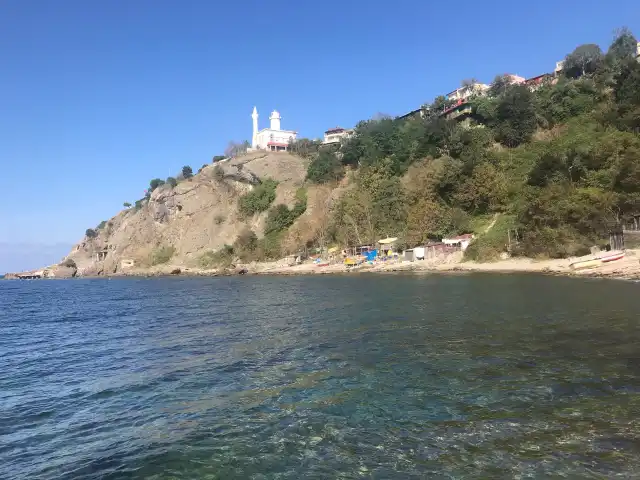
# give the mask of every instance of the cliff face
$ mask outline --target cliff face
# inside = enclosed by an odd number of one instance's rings
[[[242,229],[250,228],[259,236],[263,235],[266,212],[243,219],[238,210],[238,198],[266,178],[271,178],[278,181],[274,204],[283,203],[292,208],[297,189],[303,184],[306,173],[307,162],[301,158],[284,153],[267,153],[263,152],[210,165],[190,179],[180,182],[175,188],[165,185],[153,191],[149,200],[138,209],[133,207],[122,211],[108,221],[104,227],[98,230],[95,238],[84,238],[75,246],[66,258],[74,261],[78,268],[78,275],[108,274],[151,267],[158,256],[168,255],[172,258],[167,264],[179,266],[196,266],[198,258],[207,251],[220,249],[224,244],[232,244]]]

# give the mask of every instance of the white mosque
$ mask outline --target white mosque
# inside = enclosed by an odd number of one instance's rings
[[[253,133],[251,147],[252,150],[257,150],[284,151],[288,150],[289,143],[296,139],[297,131],[282,130],[280,124],[281,118],[279,113],[275,109],[270,116],[270,128],[265,128],[258,131],[258,113],[255,106],[252,113],[253,125]]]

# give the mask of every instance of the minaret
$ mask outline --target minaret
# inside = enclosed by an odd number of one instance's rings
[[[254,105],[253,114],[252,112],[253,125],[252,146],[253,149],[257,148],[257,144],[258,124],[258,114],[257,109]]]
[[[279,113],[275,110],[271,113],[270,118],[270,129],[273,130],[280,130],[280,122],[281,118]]]

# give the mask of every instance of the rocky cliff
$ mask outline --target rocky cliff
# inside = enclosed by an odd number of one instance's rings
[[[274,204],[283,203],[293,207],[296,191],[304,182],[307,165],[305,159],[284,153],[269,153],[261,152],[207,166],[191,178],[180,182],[177,186],[163,185],[152,192],[150,198],[139,207],[125,209],[106,222],[94,238],[85,237],[74,247],[64,261],[73,260],[77,266],[79,275],[94,275],[120,273],[150,269],[163,256],[171,258],[162,264],[173,267],[195,267],[204,252],[215,251],[227,244],[233,243],[239,233],[248,227],[261,237],[263,233],[266,211],[246,219],[238,212],[238,198],[269,177],[278,182]],[[314,188],[309,194],[309,209],[296,223],[302,225],[309,223],[315,203],[324,204],[327,194],[319,194]],[[300,237],[299,227],[291,229]]]

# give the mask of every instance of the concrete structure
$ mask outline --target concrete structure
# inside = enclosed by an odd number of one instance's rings
[[[461,251],[465,251],[473,239],[475,238],[473,234],[465,234],[454,237],[448,238],[442,238],[442,243],[446,245],[456,246],[460,247]]]
[[[505,78],[508,79],[511,84],[520,84],[525,83],[526,79],[523,77],[513,74],[504,74]]]
[[[554,70],[554,74],[557,75],[564,69],[564,60],[556,62],[556,66]]]
[[[135,265],[135,261],[132,259],[122,259],[121,262],[120,267],[121,265],[121,269],[129,269],[134,267]]]
[[[344,139],[348,138],[355,132],[351,129],[345,129],[341,127],[336,127],[325,131],[324,136],[323,144],[333,144],[340,143]]]
[[[270,127],[260,130],[258,128],[258,113],[255,106],[252,114],[253,126],[253,130],[251,150],[286,151],[290,143],[296,139],[297,135],[297,131],[281,130],[281,116],[275,109],[270,116]]]
[[[396,117],[396,119],[404,119],[415,118],[419,116],[423,118],[425,116],[424,112],[422,108],[418,108],[400,116]]]
[[[556,83],[557,79],[554,75],[549,73],[546,73],[527,79],[524,83],[530,90],[535,91],[547,82],[552,83]]]
[[[446,96],[448,100],[456,101],[460,100],[465,101],[474,96],[480,96],[486,94],[490,87],[489,85],[478,83],[473,83],[468,85],[463,86],[453,91],[448,93]]]

